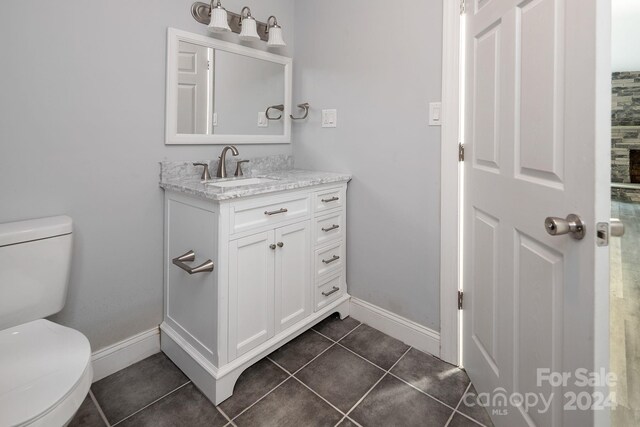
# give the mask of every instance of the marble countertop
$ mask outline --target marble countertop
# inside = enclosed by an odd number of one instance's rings
[[[166,190],[180,192],[215,201],[221,201],[302,188],[325,184],[347,182],[351,179],[351,175],[347,174],[313,171],[297,169],[288,169],[284,170],[266,171],[239,178],[214,179],[204,184],[197,174],[161,174],[160,187]],[[250,178],[267,178],[274,181],[243,186],[222,188],[207,184],[211,183],[247,179]]]

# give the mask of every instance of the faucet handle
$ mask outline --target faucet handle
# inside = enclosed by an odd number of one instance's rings
[[[244,163],[248,163],[251,161],[247,160],[246,160],[237,161],[237,163],[236,170],[234,176],[239,177],[244,175],[242,168],[242,164]]]
[[[193,166],[203,166],[204,168],[201,176],[201,180],[206,181],[212,180],[211,179],[211,178],[209,170],[209,165],[206,163],[193,163]]]

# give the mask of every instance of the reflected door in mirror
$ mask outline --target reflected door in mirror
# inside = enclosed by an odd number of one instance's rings
[[[178,133],[185,134],[211,134],[213,121],[212,112],[212,98],[208,95],[212,92],[213,68],[213,60],[212,49],[180,40],[178,56],[178,104],[177,109]]]

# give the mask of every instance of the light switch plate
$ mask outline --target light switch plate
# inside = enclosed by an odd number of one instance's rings
[[[269,122],[266,116],[266,112],[258,112],[258,121],[257,126],[260,127],[267,127],[269,126]]]
[[[441,119],[442,109],[441,102],[430,102],[429,105],[429,126],[441,126]]]
[[[333,128],[337,127],[337,110],[335,109],[323,109],[322,112],[322,127],[325,128]]]

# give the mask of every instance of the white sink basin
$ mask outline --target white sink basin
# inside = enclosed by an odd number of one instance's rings
[[[238,187],[268,183],[278,181],[277,179],[265,178],[246,178],[242,179],[223,181],[211,182],[207,183],[207,185],[220,188],[227,188]]]

